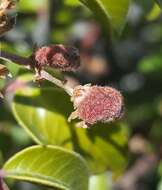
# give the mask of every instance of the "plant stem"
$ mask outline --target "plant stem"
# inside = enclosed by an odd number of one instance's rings
[[[28,69],[32,70],[33,66],[32,68],[32,61],[29,56],[29,58],[28,58],[13,54],[2,51],[1,51],[0,55],[0,59],[2,59],[6,61],[7,59],[7,61],[11,61],[19,65],[25,66]],[[65,90],[65,91],[68,95],[72,96],[73,92],[73,89],[70,87],[65,85],[64,82],[54,77],[47,72],[43,70],[42,69],[39,73],[40,76],[39,77],[47,80],[53,83],[59,87]]]
[[[67,94],[69,94],[71,97],[73,93],[73,89],[70,87],[65,85],[63,81],[61,81],[58,79],[54,77],[47,72],[43,70],[40,72],[40,75],[42,78],[47,80],[53,83],[59,87],[65,90]]]

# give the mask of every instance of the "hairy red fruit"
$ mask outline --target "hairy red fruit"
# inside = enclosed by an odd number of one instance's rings
[[[62,71],[73,71],[77,69],[80,65],[80,58],[79,53],[77,49],[73,47],[60,45],[49,45],[51,46],[42,47],[37,50],[36,51],[33,56],[32,56],[35,63],[37,69],[40,70],[44,67],[47,66],[58,69]]]
[[[74,101],[74,106],[76,109],[76,111],[72,113],[70,119],[73,119],[78,118],[84,122],[84,126],[81,127],[87,127],[87,125],[91,125],[96,123],[99,122],[104,122],[104,123],[116,120],[120,118],[123,114],[123,106],[124,108],[123,101],[123,97],[120,92],[113,88],[109,87],[105,87],[95,86],[86,85],[84,86],[79,86],[74,89],[74,94],[72,98],[73,103]]]

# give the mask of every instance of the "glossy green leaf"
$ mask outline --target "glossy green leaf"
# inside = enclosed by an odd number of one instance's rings
[[[67,121],[68,117],[73,110],[72,104],[70,101],[70,97],[61,90],[56,88],[41,89],[35,88],[28,88],[22,90],[17,93],[14,99],[13,106],[13,111],[16,118],[20,125],[24,127],[25,129],[37,143],[41,144],[50,144],[57,145],[72,149],[84,156],[88,163],[93,173],[99,173],[108,170],[112,171],[114,175],[119,175],[123,170],[126,166],[127,162],[127,126],[121,123],[109,124],[98,124],[94,126],[93,125],[90,129],[76,128],[74,123],[68,123]]]
[[[69,96],[61,90],[57,88],[40,89],[38,88],[25,88],[27,89],[20,90],[17,94],[14,99],[13,106],[13,112],[15,116],[19,123],[38,144],[51,144],[65,146],[69,148],[72,146],[70,141],[71,137],[71,134],[69,130],[69,124],[67,121],[67,119],[70,114],[72,109],[73,109],[70,100]]]
[[[122,29],[125,22],[128,11],[129,3],[130,0],[114,0],[116,1],[108,0],[79,0],[88,7],[93,12],[96,17],[97,18],[101,21],[105,28],[109,28],[111,24],[112,26],[112,27],[118,31]]]
[[[21,180],[23,180],[44,185],[62,190],[88,190],[88,176],[89,176],[87,167],[83,159],[79,155],[61,148],[53,146],[33,146],[22,151],[14,156],[5,164],[4,169],[7,173],[6,177]]]

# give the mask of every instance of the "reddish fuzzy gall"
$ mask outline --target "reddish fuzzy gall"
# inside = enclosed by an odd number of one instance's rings
[[[74,89],[74,93],[72,99],[74,103],[74,107],[76,111],[72,113],[69,119],[69,120],[73,119],[78,118],[83,121],[81,122],[82,126],[80,127],[86,127],[90,125],[92,125],[98,122],[104,122],[104,123],[113,121],[119,119],[120,119],[123,114],[123,97],[120,92],[113,88],[109,87],[105,87],[95,86],[86,85],[84,86],[79,86]]]
[[[47,66],[58,69],[62,71],[73,71],[77,69],[80,65],[80,58],[79,53],[77,49],[73,47],[61,45],[52,45],[48,46],[45,46],[38,49],[37,49],[32,57],[32,58],[35,63],[36,68],[39,70],[43,69],[42,68]]]

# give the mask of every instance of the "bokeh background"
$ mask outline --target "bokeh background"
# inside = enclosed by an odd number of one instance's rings
[[[1,48],[7,51],[26,56],[30,55],[35,46],[39,46],[58,43],[72,45],[76,46],[80,50],[82,67],[75,73],[65,73],[66,79],[68,79],[69,84],[73,86],[80,83],[85,84],[89,83],[101,85],[107,85],[115,87],[121,91],[125,99],[125,115],[123,119],[128,124],[129,136],[128,146],[130,155],[129,157],[127,169],[117,181],[108,183],[112,184],[110,189],[119,190],[162,190],[162,165],[161,161],[162,147],[162,16],[159,7],[155,5],[153,0],[134,0],[131,5],[127,19],[126,25],[120,37],[114,36],[111,44],[110,36],[98,22],[94,18],[91,12],[85,7],[75,0],[21,0],[19,3],[17,17],[15,27],[1,38]],[[0,100],[0,168],[9,157],[23,148],[33,144],[33,142],[15,120],[11,112],[10,105],[11,98],[9,94],[5,100]],[[46,189],[37,186],[22,182],[16,183],[10,180],[11,189],[16,190],[16,189],[31,190]],[[15,78],[23,72],[17,65],[6,63],[14,78]],[[10,83],[10,80],[0,80],[0,88],[3,88],[6,84]]]

